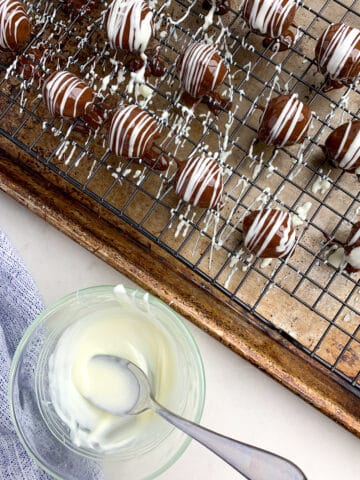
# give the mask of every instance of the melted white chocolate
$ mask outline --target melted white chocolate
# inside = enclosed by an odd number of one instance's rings
[[[360,239],[360,228],[358,228],[355,232],[353,236],[351,237],[347,243],[348,246],[351,246],[357,243]]]

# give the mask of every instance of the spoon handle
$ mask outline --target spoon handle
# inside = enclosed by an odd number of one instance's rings
[[[302,471],[292,462],[275,454],[241,442],[219,434],[182,418],[153,402],[153,408],[159,415],[216,454],[236,470],[249,480],[307,480]]]

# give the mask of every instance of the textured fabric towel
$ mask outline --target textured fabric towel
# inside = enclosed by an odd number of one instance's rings
[[[8,380],[11,361],[17,346],[26,328],[43,308],[43,303],[32,279],[6,235],[0,231],[0,420],[0,480],[40,480],[51,478],[34,464],[27,454],[18,440],[11,421],[8,403]]]

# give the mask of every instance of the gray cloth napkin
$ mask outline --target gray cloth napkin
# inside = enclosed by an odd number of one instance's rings
[[[11,421],[8,403],[8,382],[11,360],[18,344],[26,328],[43,309],[43,305],[38,291],[24,264],[4,233],[0,231],[0,420],[0,480],[43,480],[51,478],[33,463],[18,440]]]

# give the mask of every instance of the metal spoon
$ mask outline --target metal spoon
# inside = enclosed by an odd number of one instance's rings
[[[111,370],[112,374],[117,371],[119,375],[119,385],[124,383],[124,378],[128,374],[129,385],[133,393],[131,399],[127,397],[126,403],[119,401],[118,405],[116,399],[104,399],[103,392],[98,393],[95,389],[92,395],[87,394],[86,399],[99,408],[117,416],[136,415],[146,410],[151,409],[173,425],[181,430],[216,454],[236,470],[249,480],[306,480],[304,473],[292,462],[275,454],[241,442],[219,434],[180,417],[159,405],[152,397],[150,384],[144,372],[132,362],[116,356],[106,355],[95,355],[89,362],[94,362],[94,366],[99,367],[106,373]],[[116,378],[113,383],[117,382]]]

